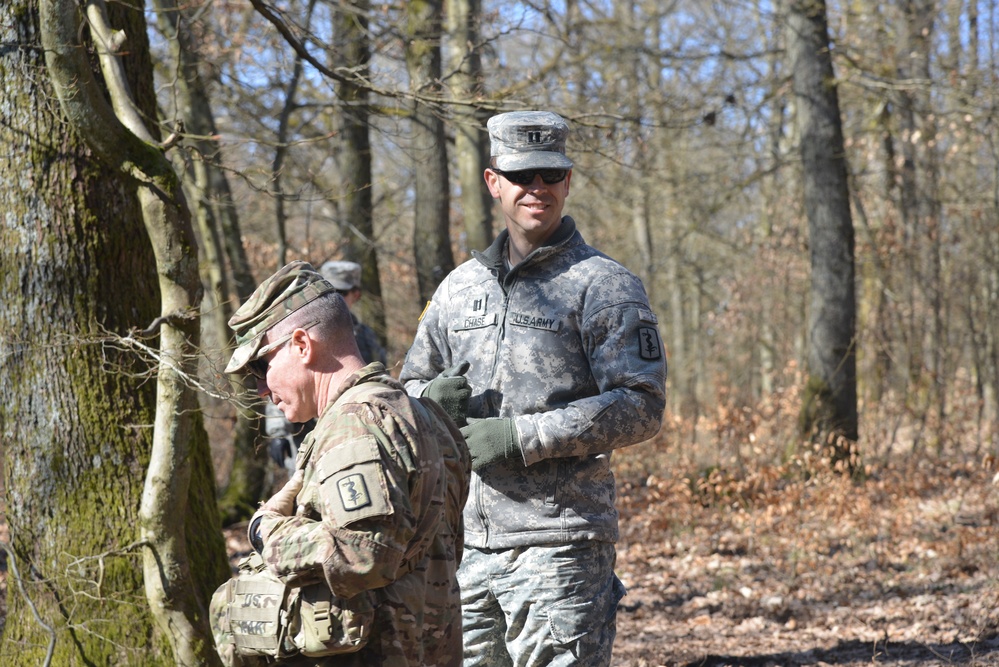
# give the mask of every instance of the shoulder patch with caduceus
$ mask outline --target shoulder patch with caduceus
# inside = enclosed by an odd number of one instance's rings
[[[638,328],[639,342],[639,351],[641,358],[648,360],[657,360],[661,358],[662,354],[662,346],[657,327],[642,326]]]
[[[324,453],[316,464],[317,476],[324,505],[332,515],[335,525],[346,526],[358,520],[391,515],[393,511],[386,477],[374,439],[369,436],[350,438]]]
[[[349,511],[354,511],[371,504],[371,498],[368,492],[364,477],[362,474],[352,474],[338,480],[337,486],[344,510]]]

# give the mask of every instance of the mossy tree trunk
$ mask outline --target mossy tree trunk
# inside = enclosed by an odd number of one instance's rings
[[[157,627],[144,590],[141,507],[157,417],[156,368],[121,339],[131,330],[145,328],[161,314],[157,262],[145,229],[135,181],[97,158],[63,116],[46,72],[37,0],[10,0],[0,4],[0,40],[18,46],[0,52],[0,149],[6,157],[0,164],[0,279],[5,296],[0,302],[0,417],[5,461],[5,503],[18,579],[9,579],[8,612],[0,649],[0,664],[7,665],[119,665],[178,665],[170,640]],[[182,533],[171,538],[188,546],[192,595],[202,599],[229,576],[214,503],[214,482],[204,429],[196,412],[191,413],[186,445],[189,474],[184,493]],[[145,111],[153,105],[148,59],[142,12],[118,4],[115,18],[133,41],[127,72]],[[158,340],[145,340],[155,350]]]

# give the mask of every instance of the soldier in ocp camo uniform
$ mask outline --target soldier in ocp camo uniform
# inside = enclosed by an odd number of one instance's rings
[[[359,320],[352,309],[362,296],[361,279],[362,268],[359,263],[348,261],[327,261],[320,268],[320,273],[344,299],[350,311],[356,341],[361,358],[367,363],[378,361],[385,365],[387,361],[386,351],[372,328]],[[294,472],[295,457],[305,438],[314,427],[316,421],[310,420],[302,424],[291,424],[274,404],[268,402],[265,413],[265,431],[269,439],[268,447],[271,458],[279,465],[286,467],[290,472]]]
[[[317,417],[317,423],[299,451],[293,478],[253,516],[249,527],[250,540],[271,573],[290,586],[326,585],[340,600],[353,601],[365,595],[375,609],[369,638],[359,651],[317,658],[298,655],[279,662],[288,665],[379,665],[387,667],[454,666],[461,663],[461,635],[459,595],[455,572],[462,555],[462,509],[467,496],[470,459],[459,429],[435,403],[410,398],[379,361],[365,366],[357,348],[348,307],[332,285],[308,264],[296,260],[265,281],[229,321],[239,343],[226,370],[254,374],[260,396],[271,399],[293,423]],[[246,662],[257,665],[261,657]]]
[[[465,556],[460,568],[465,665],[510,666],[609,665],[615,632],[616,607],[625,590],[614,573],[618,521],[610,451],[651,438],[659,431],[665,404],[666,364],[657,322],[641,281],[621,265],[585,243],[572,218],[562,215],[574,164],[564,155],[568,123],[551,112],[512,112],[490,118],[491,165],[483,175],[489,191],[499,202],[506,228],[490,247],[453,271],[437,289],[422,318],[399,377],[411,394],[429,396],[448,407],[462,428],[474,463],[470,494],[465,510]]]

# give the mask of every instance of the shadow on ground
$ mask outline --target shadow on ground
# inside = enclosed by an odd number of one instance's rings
[[[677,667],[794,667],[816,665],[854,665],[864,662],[868,664],[940,666],[947,665],[999,665],[999,634],[970,644],[958,642],[950,643],[890,642],[864,642],[857,640],[843,641],[827,649],[816,648],[798,652],[793,651],[760,655],[741,656],[709,655],[693,660],[676,663]]]

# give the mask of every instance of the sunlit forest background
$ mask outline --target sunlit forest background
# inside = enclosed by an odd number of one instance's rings
[[[397,375],[425,304],[444,274],[490,243],[503,226],[481,180],[490,149],[484,121],[497,112],[528,109],[554,110],[570,122],[568,154],[576,162],[566,208],[587,241],[641,276],[658,317],[669,360],[668,407],[657,438],[615,454],[622,518],[621,575],[632,592],[621,607],[620,664],[866,664],[900,659],[902,665],[984,660],[999,647],[995,577],[999,504],[994,497],[999,441],[999,12],[995,3],[975,0],[858,2],[796,0],[495,2],[491,0],[232,2],[126,1],[106,5],[111,19],[136,28],[113,37],[142,121],[178,178],[196,241],[197,279],[203,289],[195,374],[181,378],[197,400],[191,439],[195,472],[213,480],[219,503],[201,519],[222,524],[231,559],[245,551],[245,520],[284,474],[268,459],[253,393],[221,373],[232,347],[225,321],[260,281],[289,260],[361,262],[365,294],[355,312],[380,335]],[[23,564],[16,597],[8,586],[0,661],[36,665],[50,634],[67,651],[64,664],[138,664],[165,643],[132,644],[158,635],[144,619],[127,640],[93,620],[111,597],[128,610],[145,605],[134,561],[124,584],[103,577],[109,553],[131,559],[146,543],[130,533],[149,457],[154,376],[164,379],[163,361],[136,331],[170,322],[155,314],[157,282],[133,192],[104,163],[48,82],[50,18],[77,10],[65,0],[14,0],[1,10],[0,123],[4,307],[0,310],[4,499],[11,535],[0,530],[0,555]],[[815,95],[834,89],[845,165],[855,310],[848,355],[856,367],[857,433],[847,460],[831,460],[802,424],[810,379],[815,270],[806,184],[817,175],[803,168],[802,109],[791,56],[791,13],[823,22],[832,74]],[[96,71],[99,2],[92,2],[80,35]],[[122,507],[66,533],[93,499]],[[205,591],[218,570],[193,568]],[[82,493],[102,465],[100,491]],[[210,455],[198,469],[201,434]],[[31,616],[61,619],[54,630]],[[63,605],[68,590],[79,607]]]
[[[670,419],[684,440],[710,444],[708,457],[752,454],[776,461],[787,453],[788,437],[744,438],[752,420],[800,382],[807,352],[808,236],[802,200],[781,6],[770,2],[572,3],[482,3],[470,43],[453,25],[442,33],[439,84],[453,102],[435,104],[449,155],[448,229],[456,263],[470,256],[462,187],[455,153],[469,106],[480,120],[497,111],[530,108],[554,109],[573,124],[569,150],[577,165],[566,212],[576,219],[586,239],[642,276],[659,317],[670,360]],[[996,9],[991,3],[829,3],[828,20],[846,146],[856,250],[858,392],[865,454],[876,459],[898,446],[938,455],[968,444],[977,454],[994,450],[999,360],[999,179],[995,139]],[[220,149],[255,278],[294,257],[313,261],[375,253],[382,324],[393,364],[403,358],[423,304],[415,281],[414,196],[425,134],[414,129],[407,58],[414,7],[359,3],[347,11],[362,13],[367,27],[354,35],[369,49],[367,113],[372,164],[370,233],[361,235],[344,202],[355,185],[342,158],[343,119],[351,104],[337,84],[291,50],[275,29],[247,4],[217,3],[192,17],[199,64],[216,115]],[[283,9],[282,20],[292,25],[313,59],[334,71],[350,49],[337,22],[351,19],[339,5],[313,2]],[[160,67],[158,93],[165,123],[181,116],[173,93],[176,70]],[[460,76],[473,58],[481,64],[470,85]]]

